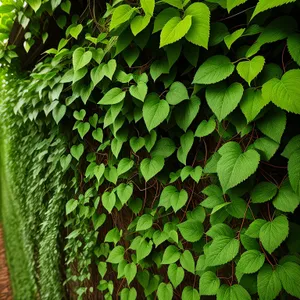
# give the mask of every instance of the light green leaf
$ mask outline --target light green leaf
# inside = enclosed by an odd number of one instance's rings
[[[137,269],[136,264],[132,262],[132,263],[126,265],[124,269],[124,275],[127,281],[128,285],[130,285],[130,284],[135,277],[137,273]]]
[[[190,286],[186,286],[183,290],[182,294],[182,298],[180,299],[185,300],[200,300],[200,297],[198,291],[194,288]]]
[[[178,150],[177,153],[177,157],[180,162],[185,165],[186,165],[187,156],[193,145],[194,141],[194,136],[192,131],[190,130],[180,137],[180,142],[181,146]]]
[[[145,141],[143,137],[132,137],[130,140],[130,146],[132,150],[136,153],[137,152],[142,148],[144,147],[145,143]]]
[[[184,100],[189,99],[189,96],[186,88],[184,84],[180,82],[176,81],[171,86],[166,96],[166,99],[168,103],[172,105],[176,105],[183,101]]]
[[[149,15],[152,16],[154,11],[155,5],[155,0],[142,0],[140,1],[141,5],[141,6],[144,12]]]
[[[150,15],[147,15],[143,16],[137,16],[131,21],[130,26],[132,32],[134,36],[136,36],[147,27],[150,22],[151,18],[151,16]]]
[[[279,294],[282,288],[277,269],[273,269],[270,265],[264,265],[262,269],[259,271],[257,279],[257,285],[259,298],[262,300],[272,300],[276,298]]]
[[[291,155],[292,155],[294,151],[299,150],[300,150],[300,135],[296,135],[289,141],[281,155],[284,157],[289,159]]]
[[[239,249],[240,243],[239,241],[231,237],[223,236],[219,236],[214,239],[212,243],[209,247],[207,251],[206,262],[207,266],[215,266],[222,265],[233,260],[238,253]]]
[[[147,93],[148,89],[147,84],[141,81],[139,81],[137,85],[132,85],[129,90],[130,94],[134,97],[142,101],[143,103]]]
[[[117,264],[121,262],[123,259],[125,251],[123,246],[115,246],[111,251],[107,259],[107,262],[109,262],[113,264]]]
[[[256,219],[251,223],[245,233],[247,235],[252,238],[259,238],[259,233],[262,226],[267,223],[267,221],[263,219]]]
[[[186,250],[181,254],[180,259],[180,263],[183,268],[189,272],[193,274],[194,274],[195,270],[195,264],[194,259],[190,251],[188,250]]]
[[[169,138],[160,138],[162,139],[158,140],[150,154],[151,154],[151,157],[160,156],[164,158],[166,158],[170,156],[175,152],[176,148],[174,141]]]
[[[96,165],[94,169],[94,174],[97,179],[98,183],[99,182],[103,175],[105,171],[105,166],[102,162],[100,165]]]
[[[66,215],[70,214],[73,211],[77,208],[79,202],[77,201],[79,200],[72,199],[70,200],[66,203]]]
[[[247,120],[247,124],[254,120],[263,108],[264,107],[268,104],[270,100],[266,98],[262,97],[262,91],[254,88],[250,88],[245,91],[240,104],[240,107]]]
[[[213,225],[206,233],[206,235],[214,239],[219,236],[225,236],[233,238],[234,237],[234,233],[232,229],[227,225],[222,223],[218,223],[220,224]]]
[[[300,34],[296,33],[291,35],[290,35],[287,40],[287,42],[288,50],[291,56],[296,63],[300,66]]]
[[[200,99],[196,96],[192,96],[190,100],[184,102],[175,108],[174,112],[177,125],[183,130],[186,131],[193,121],[197,115],[200,107]]]
[[[287,238],[289,231],[289,223],[286,216],[282,215],[277,217],[272,221],[270,221],[263,225],[260,230],[259,234],[259,238],[264,248],[271,254],[275,249],[279,247],[282,242]]]
[[[168,102],[164,100],[160,100],[158,95],[154,93],[150,93],[146,98],[145,102],[143,106],[143,117],[147,128],[149,132],[163,122],[167,117],[169,113],[170,108]]]
[[[126,94],[126,92],[121,90],[121,89],[116,87],[114,88],[113,88],[105,94],[103,98],[98,102],[98,104],[105,105],[111,105],[119,103],[125,98]]]
[[[169,283],[167,284],[162,282],[162,283],[158,286],[157,293],[158,300],[172,300],[173,296],[173,289],[171,284]]]
[[[180,0],[162,0],[162,2],[166,3],[179,9],[182,9],[183,8],[183,4],[182,2],[184,1]]]
[[[290,183],[293,189],[298,196],[300,196],[300,170],[299,166],[300,166],[299,162],[300,156],[300,150],[297,150],[293,152],[289,158],[288,165],[288,171]]]
[[[297,264],[293,262],[286,262],[282,265],[278,265],[278,274],[282,285],[286,292],[291,295],[299,299],[300,297],[300,287],[299,283],[300,273],[300,266]]]
[[[73,56],[72,58],[74,70],[75,72],[80,69],[86,66],[91,61],[92,57],[92,52],[90,51],[85,52],[84,48],[80,48],[82,47],[78,48],[73,52]]]
[[[289,3],[295,2],[296,0],[259,0],[258,4],[257,4],[253,13],[250,20],[251,20],[258,14],[269,9],[283,5]]]
[[[106,219],[106,214],[102,213],[104,214],[99,215],[95,213],[93,216],[92,220],[93,222],[94,229],[96,230],[101,227],[104,223]]]
[[[177,225],[178,228],[181,234],[186,241],[191,242],[196,242],[200,240],[203,235],[204,229],[202,223],[198,221],[191,219]]]
[[[170,245],[165,249],[162,260],[161,264],[172,264],[179,260],[180,256],[180,254],[179,249],[175,246],[174,245]]]
[[[124,23],[130,19],[135,10],[136,9],[127,4],[123,4],[114,9],[112,16],[112,18],[110,24],[110,31]]]
[[[138,220],[136,228],[136,231],[139,231],[146,230],[152,227],[153,222],[153,218],[152,216],[148,214],[143,214]]]
[[[38,8],[39,9],[41,5],[41,0],[27,0],[27,3],[32,7],[35,12],[37,12]]]
[[[205,94],[208,105],[217,117],[220,122],[237,107],[242,98],[243,94],[243,86],[239,83],[234,83],[227,87],[225,83],[218,83],[220,84],[209,86],[206,90],[206,94]]]
[[[87,122],[80,122],[78,125],[77,129],[79,134],[82,139],[83,139],[86,134],[87,134],[90,128],[90,124]]]
[[[117,191],[117,195],[123,205],[129,200],[132,195],[133,191],[133,186],[134,185],[130,184],[121,183],[117,188],[116,193]],[[118,169],[119,171],[119,166]]]
[[[231,10],[236,7],[246,2],[248,0],[227,0],[227,9],[229,14]]]
[[[116,201],[116,196],[114,192],[104,192],[102,196],[102,203],[105,209],[110,213],[115,205]]]
[[[180,14],[178,9],[172,8],[166,8],[159,13],[155,19],[153,33],[160,31],[168,21],[174,17],[180,17]]]
[[[248,84],[250,86],[252,80],[258,76],[258,75],[262,70],[264,66],[265,62],[265,60],[263,56],[255,56],[255,57],[248,61],[245,61],[238,63],[237,67],[237,71],[238,73]]]
[[[228,57],[221,55],[217,55],[209,58],[200,66],[195,75],[193,82],[195,84],[211,84],[216,83],[225,79],[230,76],[233,72],[235,68],[234,64],[232,64]]]
[[[242,300],[240,299],[247,300],[251,300],[251,297],[246,289],[240,285],[236,284],[229,286],[225,284],[223,284],[219,289],[217,293],[217,299],[224,300]]]
[[[175,264],[170,264],[168,268],[168,276],[171,282],[175,289],[183,280],[184,278],[184,271],[182,267],[179,267]]]
[[[261,137],[263,138],[259,138],[253,143],[253,147],[255,149],[259,151],[257,152],[261,155],[261,159],[267,161],[269,161],[274,155],[278,149],[280,144],[271,139],[267,137]],[[252,145],[250,145],[249,150],[252,146]]]
[[[147,158],[145,158],[141,163],[140,168],[142,176],[144,177],[146,182],[150,180],[152,178],[163,169],[164,165],[164,158],[160,156],[156,156],[151,159]]]
[[[284,212],[291,212],[293,213],[298,206],[300,201],[300,200],[299,196],[295,193],[290,184],[289,180],[285,180],[281,186],[277,195],[273,200],[273,204],[275,208]],[[297,168],[297,164],[299,164],[299,160],[297,158],[297,160],[293,162],[296,164],[295,168]],[[299,176],[298,172],[296,176]]]
[[[240,38],[243,34],[245,30],[245,28],[240,28],[242,29],[239,29],[235,31],[231,34],[228,35],[224,37],[224,41],[228,49],[230,49],[233,43]]]
[[[218,290],[220,286],[220,280],[216,275],[216,274],[211,271],[208,271],[203,274],[200,277],[199,287],[200,295],[208,295],[206,296],[216,295]]]
[[[82,155],[84,151],[84,145],[82,144],[78,144],[80,145],[74,145],[72,146],[70,151],[72,156],[77,160],[79,161],[79,160]]]
[[[160,40],[160,48],[169,44],[171,44],[179,40],[184,37],[189,30],[192,24],[192,16],[186,16],[183,20],[179,17],[174,17],[167,22],[164,26],[161,33]]]
[[[265,257],[264,254],[256,250],[250,250],[243,253],[236,267],[236,272],[247,274],[255,273],[259,270],[260,270],[263,265],[265,261]]]
[[[208,48],[208,44],[210,29],[210,11],[208,7],[203,3],[201,3],[197,2],[199,3],[194,3],[189,6],[185,11],[185,15],[188,16],[192,16],[192,24],[190,28],[185,37],[190,42],[198,46],[202,46],[206,49]]]
[[[67,170],[71,162],[72,158],[71,154],[67,154],[69,155],[64,156],[66,155],[61,156],[60,160],[60,164],[63,170],[63,171]]]
[[[214,119],[215,118],[210,118],[208,121],[204,120],[199,124],[196,130],[195,135],[197,137],[204,137],[209,135],[214,131],[216,127],[216,123]]]
[[[102,128],[98,128],[92,132],[92,135],[94,139],[101,143],[102,143],[103,139],[103,132]]]
[[[133,161],[128,158],[125,158],[121,159],[118,165],[117,171],[118,175],[119,176],[125,173],[131,169],[133,167],[134,163]]]
[[[245,180],[255,172],[258,167],[259,162],[260,158],[259,154],[254,150],[248,150],[245,152],[243,154],[239,144],[235,142],[227,142],[228,147],[226,147],[226,153],[223,154],[217,164],[217,170],[219,179],[224,192],[237,185]]]
[[[277,191],[277,186],[274,184],[270,182],[267,182],[263,181],[261,182],[255,186],[251,192],[251,198],[253,203],[262,203],[266,202],[270,200],[276,195]]]
[[[129,289],[127,288],[122,289],[121,294],[120,292],[120,296],[121,300],[136,300],[137,298],[137,293],[135,288],[133,287]]]
[[[183,189],[179,192],[173,193],[170,200],[172,206],[175,213],[185,205],[188,199],[188,195],[186,191]]]
[[[81,33],[83,29],[83,25],[81,24],[79,24],[71,28],[69,32],[72,37],[76,39],[77,39],[79,34]],[[61,26],[64,27],[64,26],[65,25]]]
[[[66,112],[66,107],[65,105],[61,105],[59,104],[53,109],[52,114],[54,119],[57,125],[59,123],[64,116]]]
[[[190,175],[195,182],[198,183],[200,181],[202,174],[203,170],[201,166],[198,166],[194,168],[190,173]]]

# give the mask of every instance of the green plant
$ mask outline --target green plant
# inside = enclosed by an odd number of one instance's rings
[[[64,136],[66,143],[55,144],[55,163],[60,158],[59,180],[53,183],[53,192],[65,182],[71,189],[65,212],[67,233],[64,250],[68,267],[66,284],[77,293],[79,300],[89,294],[104,295],[105,299],[129,299],[144,298],[164,300],[171,299],[198,299],[202,296],[215,296],[219,299],[274,299],[280,294],[300,298],[300,292],[297,282],[300,278],[297,208],[299,204],[299,132],[296,126],[299,112],[299,40],[297,16],[300,1],[286,0],[253,1],[211,0],[203,2],[172,0],[113,1],[106,4],[106,10],[92,2],[80,17],[74,14],[75,4],[69,1],[46,1],[30,0],[31,18],[35,20],[50,10],[65,34],[57,47],[45,50],[47,55],[34,69],[24,83],[29,86],[25,107],[21,97],[15,111],[24,106],[22,117],[40,127],[52,128],[53,136]],[[28,219],[36,226],[37,212],[29,210]],[[54,209],[57,220],[63,219],[59,204]],[[29,204],[45,212],[40,200]],[[69,180],[62,181],[61,170],[68,170]],[[57,197],[64,197],[65,186]],[[33,34],[28,35],[34,44]],[[37,35],[46,34],[41,29]],[[95,275],[95,265],[99,274]]]

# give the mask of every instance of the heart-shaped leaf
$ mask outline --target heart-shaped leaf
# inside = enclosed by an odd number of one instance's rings
[[[86,114],[86,111],[83,109],[82,108],[79,112],[77,111],[74,112],[73,115],[76,120],[81,121],[83,120]]]
[[[80,69],[87,65],[91,60],[92,58],[92,52],[90,51],[85,52],[84,48],[80,47],[81,48],[77,48],[73,53],[73,57],[72,58],[74,70],[75,72]]]
[[[140,81],[136,86],[134,85],[131,86],[129,90],[130,94],[134,97],[144,102],[144,100],[147,94],[148,88],[145,82]]]
[[[97,127],[98,120],[98,116],[95,112],[93,115],[94,116],[89,117],[89,122],[91,125],[92,126],[95,128]]]
[[[144,148],[145,142],[145,141],[143,137],[132,137],[130,140],[130,146],[135,153],[139,151],[143,146]]]
[[[72,159],[72,157],[69,153],[67,156],[63,155],[60,159],[60,163],[63,170],[63,171],[67,170],[69,166]]]
[[[157,156],[151,159],[149,158],[143,159],[143,160],[140,167],[142,175],[145,179],[145,181],[149,181],[152,178],[163,169],[164,163],[164,158],[159,156]]]
[[[82,155],[84,151],[84,147],[83,144],[78,144],[80,145],[74,145],[72,146],[70,151],[73,157],[79,161],[79,160]]]
[[[184,84],[180,82],[174,82],[171,86],[169,91],[166,96],[166,99],[169,104],[174,105],[175,105],[183,101],[184,100],[189,99],[189,96],[186,88]]]
[[[103,98],[98,102],[98,104],[105,105],[111,105],[116,104],[120,102],[125,98],[126,94],[126,92],[121,90],[122,89],[115,87],[117,88],[113,88],[105,94]]]
[[[70,32],[70,34],[73,38],[77,39],[79,34],[80,34],[83,28],[84,27],[80,24],[79,24],[76,26],[71,28],[69,34]]]
[[[92,132],[92,135],[94,139],[101,143],[103,142],[103,132],[102,128],[98,128]]]
[[[87,122],[80,122],[77,127],[80,137],[83,139],[85,135],[86,135],[90,128],[90,124]]]
[[[113,191],[111,192],[104,192],[102,196],[102,203],[105,209],[110,213],[115,205],[116,201],[116,196],[114,192]]]
[[[250,60],[251,61],[240,62],[237,66],[237,71],[238,73],[249,85],[250,86],[251,81],[261,72],[264,66],[265,62],[265,60],[263,56],[255,56],[255,57]]]
[[[59,123],[65,114],[66,112],[66,107],[65,105],[61,105],[59,104],[53,109],[52,114],[54,119],[57,124]]]
[[[105,169],[105,165],[102,163],[99,165],[95,166],[94,170],[94,174],[98,181],[99,182],[104,173]]]

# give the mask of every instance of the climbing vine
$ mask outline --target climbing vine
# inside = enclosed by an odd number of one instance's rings
[[[61,297],[62,277],[48,276],[48,268],[60,274],[58,263],[49,252],[49,245],[59,251],[56,243],[62,243],[64,262],[67,267],[64,284],[70,298],[83,299],[90,297],[110,299],[198,299],[202,296],[214,296],[219,300],[259,299],[272,300],[281,295],[300,297],[299,219],[300,181],[300,138],[299,123],[300,37],[298,30],[299,0],[209,0],[205,1],[175,0],[106,1],[106,7],[94,1],[87,1],[85,10],[78,12],[74,1],[52,1],[30,0],[25,10],[26,22],[23,47],[28,54],[40,39],[46,48],[50,27],[40,25],[45,16],[53,17],[62,34],[57,45],[44,49],[43,56],[26,78],[20,79],[22,86],[17,93],[13,83],[7,84],[10,90],[5,99],[14,95],[13,112],[8,119],[31,124],[33,129],[26,135],[30,142],[16,146],[21,130],[16,128],[16,139],[12,140],[11,168],[14,172],[13,182],[24,182],[27,189],[17,192],[29,207],[23,209],[29,232],[28,238],[40,243],[41,271],[41,298],[52,299],[47,292],[53,284],[57,287],[56,297]],[[24,152],[24,160],[32,169],[32,175],[46,189],[39,189],[40,196],[28,197],[37,182],[16,175],[24,166],[16,163],[16,152]],[[35,177],[42,171],[47,177]],[[65,230],[58,226],[63,222]]]

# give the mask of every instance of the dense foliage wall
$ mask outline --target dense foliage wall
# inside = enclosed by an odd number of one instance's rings
[[[18,228],[29,265],[33,295],[42,299],[160,299],[198,299],[202,296],[213,296],[219,300],[300,298],[300,244],[299,231],[300,169],[299,90],[300,70],[299,0],[209,0],[205,1],[173,0],[107,1],[105,6],[94,1],[51,1],[29,0],[29,5],[19,9],[18,21],[25,30],[23,45],[29,54],[44,46],[43,54],[29,73],[17,71],[8,78],[2,97],[3,125],[8,146],[7,167],[9,182],[22,224]],[[13,53],[20,53],[20,49],[3,43],[2,61],[18,70],[18,60]],[[51,32],[50,19],[56,21],[61,37],[57,45],[49,47]],[[79,4],[86,8],[80,11]]]

